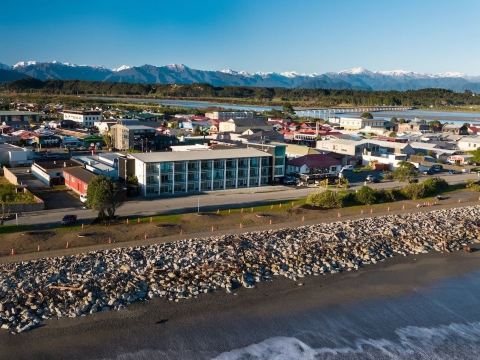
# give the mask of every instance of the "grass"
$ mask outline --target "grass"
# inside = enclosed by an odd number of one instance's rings
[[[4,226],[0,226],[0,234],[8,234],[18,232],[29,231],[34,230],[34,226],[30,225],[18,225],[20,226],[12,225],[2,225]]]

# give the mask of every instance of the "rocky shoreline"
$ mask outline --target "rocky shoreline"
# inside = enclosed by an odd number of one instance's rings
[[[82,316],[100,311],[118,310],[133,302],[147,300],[154,297],[163,297],[173,301],[197,297],[201,294],[211,292],[221,288],[230,293],[241,287],[252,288],[257,282],[272,280],[274,276],[283,276],[298,282],[304,276],[355,270],[362,266],[382,261],[391,256],[424,253],[432,251],[449,252],[461,249],[478,238],[480,221],[480,205],[421,213],[393,215],[267,231],[189,239],[171,243],[97,251],[83,254],[0,265],[0,327],[13,333],[19,333],[38,326],[44,319]]]

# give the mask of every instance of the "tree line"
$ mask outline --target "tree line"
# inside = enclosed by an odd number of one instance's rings
[[[221,87],[204,84],[146,84],[102,82],[71,80],[52,80],[42,81],[35,79],[24,79],[0,85],[0,91],[19,93],[34,93],[54,95],[105,95],[116,96],[120,95],[133,96],[144,96],[164,98],[221,99],[236,99],[262,103],[273,103],[314,104],[318,106],[334,106],[351,105],[356,106],[389,105],[397,105],[417,107],[434,106],[459,106],[480,105],[480,97],[469,91],[460,93],[444,89],[428,89],[401,91],[375,91],[353,90],[286,88],[268,88],[229,86]]]

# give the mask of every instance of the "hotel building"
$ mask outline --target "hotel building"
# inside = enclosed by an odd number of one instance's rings
[[[277,165],[275,166],[275,155],[255,148],[240,148],[216,150],[202,150],[171,152],[141,153],[129,154],[129,158],[134,160],[134,172],[137,177],[142,194],[147,197],[163,195],[174,195],[207,191],[264,186],[274,182],[279,175],[283,176],[284,170],[280,172]]]

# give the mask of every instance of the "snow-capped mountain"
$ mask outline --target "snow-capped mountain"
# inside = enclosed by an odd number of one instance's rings
[[[480,91],[480,77],[470,77],[461,73],[451,72],[436,74],[425,74],[402,70],[380,71],[371,71],[361,67],[357,67],[337,72],[329,72],[322,74],[302,74],[292,71],[279,73],[273,72],[260,72],[252,73],[227,69],[218,71],[202,70],[193,69],[183,64],[171,64],[163,66],[146,65],[138,66],[133,66],[122,65],[113,69],[101,67],[58,62],[21,61],[12,66],[0,65],[0,69],[8,72],[14,70],[15,74],[4,75],[9,79],[0,77],[0,82],[11,81],[19,76],[27,76],[42,80],[56,79],[61,80],[80,80],[137,83],[166,84],[174,83],[181,84],[206,83],[215,86],[245,86],[268,87],[305,88],[350,89],[371,90],[412,90],[424,88],[443,88],[459,91],[469,90]]]

